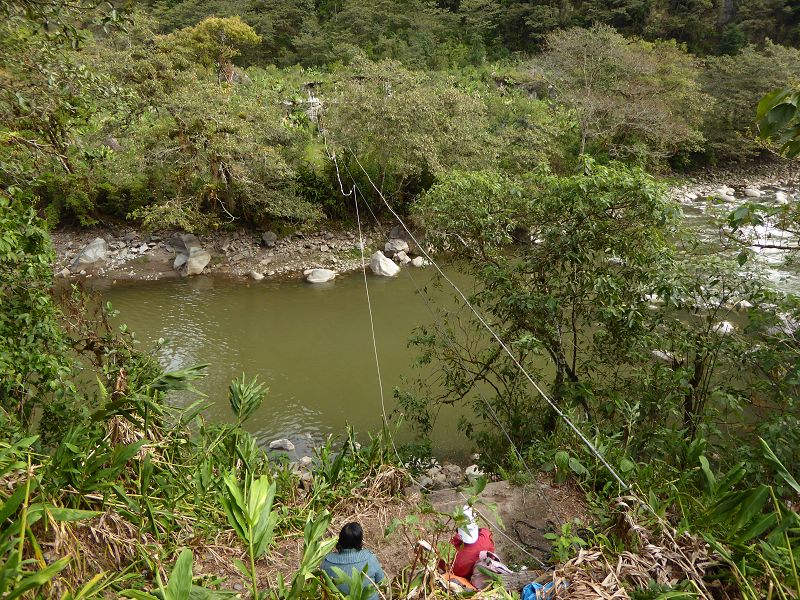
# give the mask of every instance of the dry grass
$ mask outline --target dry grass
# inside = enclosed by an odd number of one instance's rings
[[[626,551],[614,555],[602,548],[581,549],[577,556],[558,568],[553,575],[554,585],[568,584],[557,597],[578,600],[629,600],[628,589],[646,589],[652,580],[661,585],[674,586],[683,581],[689,581],[694,593],[701,598],[728,598],[724,591],[716,588],[713,595],[706,585],[705,578],[707,571],[718,564],[716,557],[704,541],[687,533],[678,534],[662,520],[657,532],[650,531],[638,522],[636,512],[639,502],[636,498],[625,497],[614,500],[613,507],[618,516],[617,529],[631,548],[637,548],[636,552]]]

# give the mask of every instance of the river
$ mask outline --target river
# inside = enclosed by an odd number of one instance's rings
[[[245,425],[263,444],[283,436],[293,441],[301,454],[323,441],[328,434],[341,435],[348,423],[361,433],[380,430],[383,417],[363,276],[358,272],[338,276],[332,283],[311,285],[301,281],[251,282],[198,277],[182,280],[136,281],[101,286],[102,295],[120,312],[117,321],[126,323],[141,342],[141,349],[153,348],[161,337],[165,340],[156,353],[161,363],[168,371],[208,362],[208,376],[195,385],[213,403],[206,414],[214,421],[232,421],[227,399],[229,382],[243,372],[249,377],[257,376],[271,388],[261,407]],[[406,343],[415,327],[433,324],[433,317],[416,290],[430,281],[434,269],[414,269],[413,279],[402,274],[392,279],[368,276],[387,415],[394,410],[393,388],[402,384],[401,377],[415,375],[412,365],[418,353]],[[438,455],[461,459],[470,450],[465,437],[457,432],[458,413],[455,409],[441,413],[432,440]],[[408,427],[399,431],[399,442],[412,439]],[[453,295],[440,291],[431,293],[446,302]]]
[[[262,405],[245,426],[263,443],[285,436],[294,442],[300,455],[322,442],[329,434],[342,434],[348,422],[360,433],[378,430],[382,424],[382,412],[363,276],[358,272],[339,276],[329,284],[313,285],[300,281],[248,282],[202,276],[185,280],[140,281],[101,285],[101,291],[119,312],[118,321],[126,323],[136,334],[143,349],[153,348],[161,337],[165,340],[156,353],[164,368],[171,370],[208,362],[208,376],[196,385],[212,404],[206,415],[214,421],[232,421],[227,399],[229,381],[245,372],[249,378],[257,374],[271,388]],[[387,415],[394,411],[393,389],[402,384],[403,377],[413,378],[416,351],[406,343],[415,327],[432,324],[433,317],[416,290],[429,283],[434,269],[414,269],[393,279],[368,276]],[[439,456],[460,459],[470,452],[469,443],[456,427],[460,414],[454,408],[440,413],[431,441]],[[739,197],[734,203],[712,205],[702,199],[682,203],[688,222],[710,241],[719,233],[711,226],[710,211],[728,211],[744,200]],[[759,255],[776,287],[793,292],[800,291],[798,272],[784,267],[782,251],[768,250]],[[439,290],[432,293],[436,302],[452,302],[452,293]],[[399,432],[399,442],[412,439],[407,427]],[[762,199],[767,204],[774,198],[774,189]],[[759,235],[775,237],[768,226]]]

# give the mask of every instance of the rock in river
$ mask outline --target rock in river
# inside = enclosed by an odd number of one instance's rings
[[[370,258],[370,269],[377,275],[391,277],[397,275],[400,271],[400,267],[385,256],[381,251],[376,251]]]
[[[744,192],[745,196],[753,198],[760,198],[763,194],[764,193],[760,190],[755,188],[749,187],[744,190]]]
[[[249,272],[249,277],[255,281],[260,281],[264,279],[264,275],[261,273],[257,271],[254,270]]]
[[[272,450],[279,450],[286,451],[290,452],[296,450],[294,445],[289,439],[280,439],[270,442],[269,447]]]
[[[411,260],[411,264],[415,267],[422,267],[427,266],[431,263],[425,259],[421,256],[418,256]]]
[[[97,263],[106,259],[108,252],[108,243],[103,239],[98,237],[93,240],[82,249],[75,257],[70,264],[69,269],[73,273],[90,268]]]
[[[318,268],[316,269],[312,269],[306,273],[306,281],[310,283],[325,283],[330,281],[334,279],[337,274],[333,271],[328,269]]]

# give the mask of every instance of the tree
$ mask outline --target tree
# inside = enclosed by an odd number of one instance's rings
[[[559,406],[618,457],[627,455],[658,459],[680,467],[687,445],[702,437],[718,436],[723,425],[728,436],[751,435],[740,411],[753,400],[774,410],[773,416],[797,413],[792,397],[796,391],[800,349],[792,333],[766,331],[796,299],[783,300],[756,275],[744,272],[732,261],[713,256],[678,227],[679,209],[667,200],[663,188],[641,170],[617,165],[604,167],[588,161],[583,174],[561,177],[539,172],[515,179],[488,172],[452,172],[441,177],[413,208],[434,248],[451,252],[476,283],[470,299],[519,360]],[[437,326],[420,329],[412,340],[422,352],[421,362],[434,365],[436,383],[398,394],[408,416],[427,428],[441,405],[470,401],[479,421],[463,423],[467,431],[499,461],[508,449],[501,425],[519,447],[534,446],[545,436],[559,435],[558,420],[508,356],[467,311],[442,311]],[[750,303],[750,328],[744,331],[725,321],[742,322],[744,300]]]
[[[386,194],[401,202],[426,185],[434,174],[458,167],[476,166],[492,158],[485,134],[485,109],[480,99],[459,89],[448,80],[437,79],[419,72],[409,71],[392,61],[376,63],[361,59],[351,75],[346,75],[333,94],[328,94],[323,122],[332,147],[346,160],[354,154]],[[364,189],[371,190],[364,180],[359,167],[354,163],[350,171],[365,184]]]
[[[650,43],[638,40],[628,40],[608,26],[595,26],[591,30],[575,28],[548,35],[546,53],[534,62],[534,69],[540,67],[555,87],[559,100],[574,110],[580,133],[580,154],[590,150],[618,158],[631,159],[647,165],[655,165],[673,156],[702,148],[703,136],[699,129],[703,113],[708,109],[709,99],[701,92],[693,59],[682,48],[671,42]]]
[[[542,173],[517,182],[491,173],[452,173],[445,176],[415,205],[415,212],[429,232],[429,238],[435,247],[452,251],[480,282],[474,300],[491,315],[492,323],[529,368],[536,355],[547,354],[553,367],[550,389],[557,402],[579,403],[588,412],[598,359],[608,367],[621,357],[619,349],[644,326],[645,296],[653,284],[653,273],[671,261],[665,235],[674,215],[659,186],[641,171],[586,163],[586,175],[560,177]],[[486,380],[514,371],[498,347],[477,345],[478,355],[468,359],[476,369],[475,380]],[[528,389],[519,382],[503,386],[524,393]],[[513,254],[506,249],[515,239],[524,240]],[[551,413],[544,427],[551,431],[556,423]]]
[[[67,340],[58,322],[59,314],[51,293],[53,251],[51,241],[42,221],[32,208],[30,196],[18,188],[0,189],[0,309],[0,409],[26,428],[30,426],[34,410],[57,393],[68,394],[70,389],[69,378],[71,374]]]
[[[215,67],[219,80],[232,84],[234,77],[234,70],[233,59],[241,54],[242,48],[256,46],[262,39],[239,16],[225,18],[207,17],[193,27],[180,30],[173,35],[177,43],[186,45],[194,54],[202,65]]]
[[[715,98],[714,109],[706,113],[703,131],[708,140],[708,154],[713,161],[744,160],[751,158],[764,150],[764,142],[758,140],[754,117],[759,99],[775,89],[787,86],[794,79],[800,76],[800,51],[768,42],[761,47],[748,46],[736,55],[706,58],[701,80],[704,92]]]

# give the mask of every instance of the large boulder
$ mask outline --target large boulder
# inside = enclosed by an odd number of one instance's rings
[[[105,260],[108,254],[108,243],[103,239],[98,237],[87,244],[73,259],[69,267],[70,271],[74,273],[91,268],[100,262]]]
[[[409,252],[409,245],[405,240],[401,239],[390,239],[385,245],[384,252],[387,257],[391,257],[395,254],[401,252]]]
[[[186,233],[182,234],[174,234],[167,242],[167,246],[178,254],[185,254],[188,256],[193,248],[201,248],[201,244],[198,238],[193,234]]]
[[[306,281],[310,283],[324,283],[328,282],[332,280],[336,277],[336,273],[332,270],[321,268],[315,268],[317,269],[312,269],[306,273]]]
[[[201,274],[211,260],[211,254],[201,248],[191,248],[184,266],[184,274],[189,276]]]
[[[273,440],[269,445],[269,449],[274,450],[284,451],[291,452],[295,450],[295,445],[289,439],[283,438],[284,439]]]
[[[385,256],[381,251],[376,251],[370,258],[370,267],[374,274],[381,276],[392,277],[396,275],[400,272],[400,267]]]

